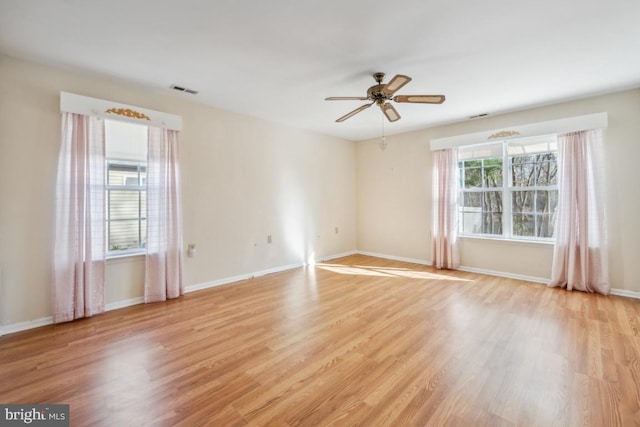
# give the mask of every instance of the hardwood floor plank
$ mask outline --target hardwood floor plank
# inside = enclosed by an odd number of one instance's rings
[[[475,426],[640,426],[640,301],[619,297],[572,292],[514,280],[458,271],[441,271],[425,266],[359,255],[326,262],[188,294],[178,300],[128,307],[89,318],[0,337],[0,403],[70,403],[73,426],[147,425],[151,426],[244,425]]]

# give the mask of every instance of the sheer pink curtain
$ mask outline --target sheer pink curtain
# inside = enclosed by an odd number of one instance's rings
[[[609,294],[607,239],[604,204],[604,166],[601,131],[590,130],[559,135],[559,187],[558,216],[555,234],[555,242],[551,281],[548,286]]]
[[[167,299],[178,297],[184,293],[184,287],[182,275],[182,241],[178,151],[178,131],[149,127],[147,179],[147,227],[145,285],[145,302],[163,301]]]
[[[104,189],[105,167],[104,123],[101,119],[66,112],[62,114],[62,140],[58,163],[56,195],[55,239],[54,246],[52,303],[53,319],[55,323],[91,316],[105,310],[105,193]]]
[[[456,149],[433,150],[433,188],[432,193],[433,203],[432,238],[432,265],[439,269],[445,268],[452,269],[459,267],[459,252],[457,239],[458,227],[458,182],[459,178]]]

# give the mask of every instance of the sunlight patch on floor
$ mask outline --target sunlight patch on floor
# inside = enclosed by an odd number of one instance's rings
[[[445,280],[463,282],[472,282],[472,280],[440,274],[424,271],[405,268],[398,268],[355,265],[351,266],[350,265],[318,263],[315,267],[325,270],[341,274],[374,276],[385,277],[392,277],[394,276],[413,279]]]

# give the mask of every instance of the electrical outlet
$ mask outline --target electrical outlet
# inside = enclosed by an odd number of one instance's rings
[[[197,252],[196,245],[193,243],[189,244],[188,245],[187,253],[188,257],[195,257]]]

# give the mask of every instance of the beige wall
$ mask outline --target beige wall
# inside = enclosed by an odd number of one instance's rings
[[[430,239],[431,157],[428,144],[432,139],[503,128],[518,125],[599,112],[608,112],[609,126],[605,133],[606,143],[608,226],[610,241],[611,286],[620,290],[640,291],[640,264],[637,260],[640,253],[640,194],[637,187],[640,182],[640,90],[632,90],[613,94],[543,107],[404,134],[387,138],[388,148],[384,152],[379,149],[377,140],[361,142],[357,145],[358,229],[358,250],[429,261],[431,257]],[[547,244],[510,242],[463,238],[461,242],[461,264],[467,267],[539,278],[549,278],[553,247]]]
[[[355,143],[279,125],[197,104],[184,95],[169,94],[167,89],[142,89],[101,78],[34,64],[0,55],[0,325],[40,319],[49,315],[55,175],[60,138],[59,91],[66,91],[181,115],[183,119],[181,143],[184,225],[184,243],[196,243],[198,253],[195,258],[185,258],[185,282],[189,286],[322,258],[356,249]],[[114,303],[142,296],[144,257],[109,260],[107,271],[107,303]],[[272,235],[273,243],[267,245],[267,235]]]

